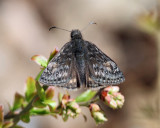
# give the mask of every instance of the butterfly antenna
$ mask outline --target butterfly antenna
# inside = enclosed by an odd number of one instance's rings
[[[66,31],[71,32],[71,31],[61,28],[54,26],[50,28],[49,27],[49,31],[52,29],[58,29]]]
[[[90,23],[81,30],[81,32],[85,30],[87,27],[88,29],[88,25],[89,26],[92,24],[98,24],[96,22],[92,21]]]

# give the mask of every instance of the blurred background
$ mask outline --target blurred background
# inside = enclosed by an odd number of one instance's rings
[[[160,29],[158,29],[160,21],[159,5],[158,0],[106,0],[97,1],[99,0],[0,0],[0,102],[5,108],[5,114],[9,110],[8,103],[12,104],[14,99],[15,92],[24,93],[26,77],[30,76],[35,77],[41,68],[31,61],[31,57],[36,54],[43,55],[48,57],[51,51],[52,51],[57,47],[60,49],[64,44],[70,40],[70,33],[56,29],[49,32],[48,29],[53,25],[70,30],[75,29],[82,29],[91,21],[95,21],[98,25],[91,25],[82,33],[84,39],[90,41],[95,44],[105,53],[113,59],[118,65],[125,75],[126,81],[120,85],[121,91],[125,98],[125,103],[122,109],[114,110],[107,108],[102,103],[101,106],[105,111],[108,121],[104,124],[97,126],[92,118],[87,108],[83,108],[83,112],[87,115],[88,120],[86,123],[81,115],[75,119],[70,118],[68,122],[63,122],[61,118],[56,119],[50,116],[38,117],[33,117],[28,125],[20,122],[25,128],[70,128],[74,127],[79,128],[86,128],[90,127],[97,128],[117,128],[121,127],[126,128],[158,128],[159,124],[158,120],[160,107],[159,109],[160,96],[158,96],[160,84],[159,79],[159,61],[158,55],[160,48]],[[73,98],[82,92],[69,92]],[[56,92],[65,92],[64,90],[56,89]]]

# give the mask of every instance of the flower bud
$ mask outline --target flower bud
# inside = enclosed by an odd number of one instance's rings
[[[70,96],[71,95],[65,94],[64,94],[62,98],[61,104],[63,109],[64,108],[65,108],[67,103],[69,102],[70,99],[71,101]]]
[[[65,100],[69,100],[70,99],[70,95],[66,94],[64,94],[62,98],[62,100],[65,99]]]
[[[78,102],[77,104],[75,100],[72,101],[67,104],[67,105],[69,108],[77,114],[79,114],[81,111],[80,106],[79,108]]]
[[[49,86],[45,93],[46,93],[46,99],[52,99],[54,95],[54,87],[53,86]]]
[[[89,108],[91,113],[92,118],[93,117],[97,124],[102,123],[105,121],[107,121],[107,119],[101,110],[99,106],[99,105],[92,103],[94,104],[90,104]]]
[[[79,114],[81,113],[81,110],[77,102],[73,99],[71,99],[69,95],[65,94],[62,98],[61,105],[63,106],[61,106],[63,110],[62,111],[62,116],[64,120],[67,120],[69,116],[73,118],[74,118]]]
[[[107,87],[103,90],[101,92],[100,99],[104,101],[108,106],[114,109],[121,108],[123,106],[124,102],[124,97],[119,91],[119,87],[117,86],[110,86],[108,87]]]
[[[109,92],[118,92],[119,91],[119,87],[117,86],[109,86],[105,88],[104,87],[104,91]]]
[[[112,99],[109,103],[110,104],[108,104],[111,108],[116,109],[118,105],[117,104],[116,100]]]
[[[100,109],[99,105],[95,104],[90,104],[90,108],[89,106],[90,111],[95,111],[93,112],[100,111]]]

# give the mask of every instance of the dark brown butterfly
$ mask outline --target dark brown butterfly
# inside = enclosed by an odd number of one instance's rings
[[[72,30],[71,33],[71,41],[65,44],[61,49],[55,56],[56,57],[52,58],[47,67],[42,74],[39,80],[42,84],[49,85],[70,89],[77,89],[82,87],[91,88],[100,88],[105,87],[108,85],[114,85],[122,83],[125,79],[122,72],[119,69],[114,61],[105,54],[95,45],[87,41],[83,40],[81,32],[78,30]]]

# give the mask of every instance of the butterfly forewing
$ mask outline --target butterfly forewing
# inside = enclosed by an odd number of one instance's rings
[[[72,76],[72,71],[71,73],[72,65],[72,61],[73,57],[72,50],[72,46],[69,41],[69,43],[68,43],[62,47],[62,48],[56,55],[49,63],[47,67],[42,74],[39,81],[44,84],[49,85],[53,85],[62,86],[64,84],[68,83]]]
[[[89,42],[86,42],[87,53],[87,60],[88,64],[89,76],[93,83],[93,81],[98,84],[100,85],[98,86],[107,85],[112,85],[122,83],[124,81],[124,77],[122,73],[117,66],[115,62],[106,55],[99,49],[98,50],[97,46]],[[89,84],[86,86],[92,87],[94,84]]]

